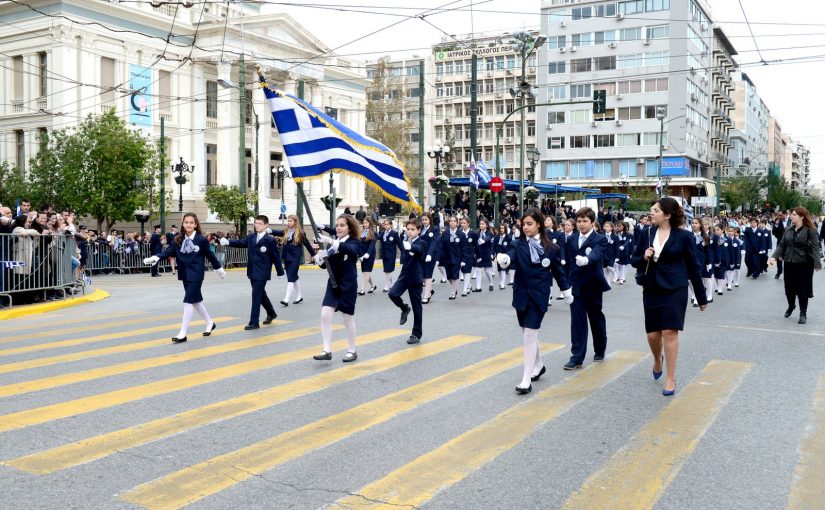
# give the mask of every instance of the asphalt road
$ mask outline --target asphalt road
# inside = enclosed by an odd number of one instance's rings
[[[243,271],[230,271],[223,282],[210,273],[204,286],[205,304],[219,326],[212,337],[201,337],[202,323],[191,326],[188,343],[173,346],[168,338],[177,332],[183,292],[172,276],[152,279],[147,275],[95,276],[94,285],[112,293],[107,300],[49,314],[0,322],[0,507],[13,509],[116,508],[241,508],[245,509],[407,507],[448,509],[581,508],[734,509],[825,508],[825,316],[819,295],[810,302],[807,326],[783,317],[785,302],[781,283],[770,274],[717,298],[705,313],[691,307],[681,341],[677,393],[672,399],[661,396],[662,380],[654,382],[644,333],[640,289],[631,281],[605,294],[609,359],[595,366],[589,350],[584,371],[563,372],[569,353],[569,309],[555,300],[540,332],[547,372],[526,397],[512,391],[521,374],[520,331],[510,302],[512,287],[448,301],[448,284],[437,284],[434,300],[424,307],[424,339],[418,347],[405,344],[411,325],[398,326],[399,312],[381,291],[357,299],[358,362],[341,364],[343,347],[337,346],[332,362],[314,362],[310,355],[321,350],[318,327],[325,272],[303,269],[304,303],[278,306],[287,282],[273,279],[268,288],[282,322],[247,333],[250,286]],[[815,294],[825,293],[825,273],[815,273]],[[333,334],[338,346],[346,336],[340,328]]]

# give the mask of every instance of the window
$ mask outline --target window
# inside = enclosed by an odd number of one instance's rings
[[[449,76],[453,74],[453,63],[451,62],[445,62],[444,65],[444,74]]]
[[[516,64],[514,55],[511,55],[507,56],[507,69],[515,69]]]
[[[213,81],[206,81],[206,118],[217,118],[217,82]]]
[[[408,141],[412,143],[418,143],[419,141],[419,133],[417,132],[412,132],[414,133],[409,133]]]
[[[592,61],[589,57],[584,59],[574,59],[570,61],[571,73],[583,72],[592,71]]]
[[[444,87],[444,96],[449,97],[453,95],[453,84],[451,83],[447,83]]]
[[[529,137],[534,137],[536,134],[536,129],[535,122],[528,122],[526,128],[526,136]]]
[[[157,102],[160,112],[167,113],[171,111],[171,74],[167,71],[160,70],[158,73],[158,100]]]
[[[444,111],[444,110],[443,106],[439,105],[435,107],[435,118],[438,119],[443,119]]]
[[[493,126],[488,124],[489,125],[485,125],[484,130],[484,138],[490,140],[494,139],[494,128]]]
[[[563,35],[561,36],[550,37],[547,42],[548,48],[551,49],[556,49],[561,48],[566,46],[566,36]]]
[[[402,73],[403,69],[399,67],[394,67],[389,69],[389,76],[397,77],[398,76],[402,76]]]
[[[443,63],[437,63],[436,66],[436,76],[439,77],[443,76],[444,72],[444,70]]]
[[[648,146],[652,145],[659,146],[659,132],[649,132],[647,133],[642,133],[641,145],[645,145]]]
[[[495,104],[495,114],[498,115],[504,115],[505,113],[505,103],[502,101],[497,101]]]
[[[463,115],[464,110],[463,105],[462,103],[455,103],[453,106],[454,112],[454,116],[457,117],[462,117]]]
[[[595,57],[595,71],[611,70],[616,69],[616,56],[608,56],[606,57]]]
[[[25,175],[26,162],[25,153],[25,135],[23,130],[16,130],[15,133],[16,162],[16,166],[19,172],[23,173]]]
[[[505,136],[509,138],[510,138],[514,137],[515,128],[515,124],[513,123],[509,123],[505,125]]]
[[[14,99],[22,101],[24,97],[23,88],[23,78],[24,74],[23,65],[24,61],[22,56],[13,56],[14,82]]]
[[[486,80],[484,83],[484,89],[485,93],[493,93],[495,90],[495,82],[492,80]]]
[[[556,112],[548,112],[548,124],[561,124],[565,123],[565,111],[558,111]]]
[[[590,139],[591,137],[588,135],[579,135],[575,136],[570,136],[570,148],[588,148],[591,146]]]
[[[597,45],[614,42],[615,40],[615,33],[614,29],[609,31],[597,32],[594,34],[595,44]]]
[[[660,51],[658,52],[649,52],[644,54],[644,66],[663,65],[668,65],[669,61],[669,51]]]
[[[408,76],[412,76],[420,74],[419,73],[419,69],[418,65],[408,65],[406,68],[407,74]]]
[[[625,15],[630,14],[640,13],[644,12],[644,4],[643,0],[633,0],[629,1],[618,2],[618,12]]]
[[[455,140],[458,141],[462,141],[464,137],[463,136],[463,129],[459,129],[461,128],[455,130]]]
[[[578,124],[590,122],[590,118],[591,110],[581,109],[583,110],[574,110],[570,111],[570,124]]]
[[[546,162],[546,179],[552,179],[566,176],[566,162]]]
[[[627,178],[632,177],[636,177],[636,168],[637,164],[635,160],[620,160],[619,165],[619,172],[621,177]]]
[[[548,62],[548,74],[562,74],[566,72],[566,61],[558,61],[554,62]]]
[[[623,108],[618,108],[618,116],[619,120],[636,120],[641,119],[641,107],[625,107]]]
[[[572,20],[588,19],[592,17],[592,7],[583,7],[581,8],[576,8],[572,9]]]
[[[576,161],[574,162],[570,162],[570,178],[586,178],[586,163],[583,161]]]
[[[502,70],[505,68],[504,65],[505,59],[504,61],[504,56],[500,56],[496,57],[496,69],[498,70]]]
[[[667,105],[648,105],[644,107],[644,119],[656,119],[657,108],[662,108],[665,113],[665,117],[667,117]]]
[[[548,150],[565,149],[565,137],[548,137],[547,142],[547,146]]]
[[[628,134],[616,134],[615,145],[618,146],[639,146],[639,134],[635,133],[630,133]]]
[[[615,16],[616,12],[616,4],[614,3],[607,4],[595,6],[595,13],[596,17],[611,17]]]
[[[367,71],[367,78],[375,78],[377,75],[377,71],[374,69],[370,69],[368,70]]]
[[[646,28],[646,39],[663,39],[669,37],[669,25],[665,24],[665,25],[652,26]]]
[[[464,65],[463,61],[458,61],[456,62],[455,63],[455,72],[458,76],[459,75],[463,73]],[[468,66],[468,72],[472,71],[471,70]]]
[[[406,90],[406,97],[411,98],[416,98],[420,97],[420,90],[417,86],[416,88],[410,88]]]
[[[549,23],[553,24],[557,24],[562,22],[566,22],[570,20],[571,14],[569,10],[559,9],[549,13],[548,16]]]
[[[208,186],[217,184],[217,144],[206,144],[206,185]],[[275,165],[276,169],[277,165]]]
[[[697,49],[703,54],[707,53],[708,49],[708,45],[696,31],[688,24],[688,38]]]
[[[617,68],[620,69],[638,67],[642,66],[643,58],[643,54],[627,54],[618,56],[617,61]]]
[[[439,97],[444,97],[444,89],[443,85],[439,84],[437,85],[436,86],[436,96]]]
[[[633,28],[627,28],[619,30],[620,36],[620,41],[630,41],[639,40],[641,37],[641,27],[635,27]]]
[[[670,0],[646,0],[645,4],[646,11],[650,12],[655,11],[670,10]]]
[[[111,103],[114,99],[115,73],[115,62],[112,58],[102,57],[101,60],[101,84],[102,90],[101,95],[101,104]]]
[[[610,179],[612,176],[612,161],[595,161],[595,178],[604,179]]]
[[[600,114],[593,114],[593,121],[612,121],[616,119],[616,111],[614,108],[605,109],[605,112]]]
[[[459,82],[455,83],[455,94],[456,96],[460,96],[464,95],[464,91],[463,82]]]
[[[39,72],[39,97],[42,98],[46,97],[48,94],[48,88],[47,65],[48,61],[46,51],[38,53],[39,64],[38,68]]]
[[[576,47],[583,46],[589,46],[591,43],[591,33],[587,33],[575,34],[571,36],[571,45]]]
[[[580,84],[578,85],[570,85],[570,93],[571,99],[578,98],[591,98],[591,84]]]
[[[661,78],[659,79],[648,79],[644,80],[644,92],[653,92],[668,91],[668,78]]]
[[[548,88],[548,96],[550,100],[558,100],[566,98],[566,86],[562,85],[557,86],[552,86]]]
[[[658,161],[654,159],[648,159],[645,163],[645,173],[646,177],[656,177],[658,174]]]
[[[602,147],[611,147],[615,146],[615,140],[614,135],[610,134],[611,135],[595,135],[594,138],[595,147],[599,148]]]
[[[642,91],[642,84],[641,80],[632,80],[630,81],[618,82],[618,93],[622,94],[626,94],[639,93]]]
[[[487,57],[485,61],[485,66],[487,71],[493,71],[495,68],[495,59],[490,57]]]
[[[611,96],[616,94],[616,82],[605,82],[603,83],[597,83],[593,85],[593,90],[606,90],[606,95]]]

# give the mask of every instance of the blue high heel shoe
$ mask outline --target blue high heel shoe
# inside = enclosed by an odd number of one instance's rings
[[[676,386],[674,386],[673,390],[669,390],[663,389],[662,394],[667,397],[672,396],[674,395],[676,390]]]
[[[656,372],[655,370],[652,372],[654,380],[659,380],[663,373],[663,371]],[[662,364],[664,364],[664,356],[662,356],[661,361]]]

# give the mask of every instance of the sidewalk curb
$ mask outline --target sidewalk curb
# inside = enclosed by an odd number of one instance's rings
[[[0,311],[0,321],[10,319],[45,313],[57,310],[97,301],[110,297],[109,293],[100,289],[96,289],[93,293],[78,297],[63,300],[15,307],[10,310]]]

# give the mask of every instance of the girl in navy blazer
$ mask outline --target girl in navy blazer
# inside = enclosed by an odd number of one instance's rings
[[[424,304],[428,303],[434,293],[432,286],[433,275],[435,267],[439,258],[440,248],[440,231],[438,227],[433,225],[432,218],[430,213],[423,213],[420,218],[423,227],[420,236],[425,243],[427,251],[425,255],[423,267],[424,273],[424,288],[422,302]]]
[[[687,289],[689,282],[693,287],[701,311],[707,307],[707,300],[696,255],[694,235],[681,228],[685,220],[684,213],[679,203],[671,197],[662,197],[651,208],[651,220],[654,226],[647,233],[642,235],[632,258],[632,265],[642,273],[643,301],[647,339],[653,355],[653,379],[658,380],[662,374],[663,349],[667,368],[667,373],[663,396],[671,396],[675,393],[676,381],[676,364],[679,346],[679,331],[683,330],[687,299]]]
[[[166,248],[161,254],[144,259],[144,264],[156,264],[159,260],[171,257],[176,257],[178,280],[182,281],[185,293],[184,300],[184,307],[181,328],[177,335],[171,338],[173,342],[178,343],[187,341],[187,329],[195,309],[207,324],[203,336],[210,335],[215,326],[204,305],[201,290],[205,272],[205,260],[209,261],[222,280],[225,276],[225,272],[217,258],[210,248],[207,240],[202,234],[201,229],[197,216],[193,213],[187,213],[183,215],[182,230]]]
[[[460,222],[461,230],[464,236],[461,244],[462,252],[460,266],[461,273],[464,284],[462,296],[466,297],[471,291],[471,274],[475,259],[475,248],[478,238],[477,233],[470,228],[469,220],[466,216],[461,218]]]
[[[627,268],[630,262],[630,258],[634,249],[633,242],[633,237],[630,232],[630,228],[628,222],[616,222],[618,241],[618,261],[616,267],[618,275],[618,284],[623,285],[626,280]]]
[[[364,295],[367,293],[373,293],[377,288],[372,279],[371,274],[373,270],[376,256],[376,245],[375,226],[371,218],[365,217],[362,223],[362,230],[360,236],[360,244],[361,254],[359,260],[361,261],[362,281],[362,286],[357,295]]]
[[[395,268],[397,252],[401,242],[401,239],[398,233],[392,229],[392,221],[388,219],[383,220],[383,230],[379,237],[381,242],[381,254],[385,279],[384,293],[388,292],[393,283],[392,276]]]
[[[494,236],[491,230],[487,219],[482,217],[479,221],[479,230],[476,243],[474,265],[477,272],[476,287],[475,292],[481,292],[482,276],[482,272],[487,274],[489,285],[489,291],[493,291],[493,284],[494,272],[492,267],[493,251],[493,242]]]
[[[446,277],[449,281],[451,286],[451,291],[450,300],[456,299],[457,295],[457,286],[462,258],[462,247],[465,237],[463,233],[458,227],[458,222],[455,216],[450,216],[447,229],[442,234],[440,238],[439,261],[440,266],[444,268],[446,273]]]
[[[618,281],[617,274],[614,268],[618,258],[618,236],[613,233],[613,223],[607,220],[602,226],[603,234],[607,240],[607,247],[603,255],[603,270],[606,281],[610,283],[614,283]]]
[[[554,216],[549,215],[545,216],[544,225],[548,238],[561,249],[561,254],[562,264],[566,265],[565,254],[565,237],[564,233],[558,230],[558,225]],[[550,297],[548,302],[548,306],[552,306],[552,289],[551,287]],[[556,283],[559,284],[558,280]]]
[[[494,253],[496,256],[503,253],[507,253],[512,239],[509,233],[507,224],[502,222],[499,227],[498,235],[494,239]],[[499,272],[499,284],[500,290],[504,290],[507,283],[507,276],[509,272],[509,267],[503,267],[500,265],[498,266]]]
[[[714,277],[716,281],[716,285],[717,295],[723,295],[726,282],[726,272],[730,263],[730,241],[725,235],[724,225],[719,224],[714,227],[714,235],[717,240],[717,244],[719,251],[719,264],[714,267]]]
[[[284,299],[280,301],[281,305],[288,306],[293,290],[296,294],[296,300],[292,303],[297,304],[303,302],[302,292],[298,274],[301,259],[303,252],[303,248],[307,250],[311,256],[315,255],[315,250],[306,238],[296,215],[288,215],[287,230],[278,230],[272,231],[273,236],[280,237],[280,243],[282,251],[282,259],[287,276],[287,286]]]
[[[335,228],[335,238],[325,235],[318,235],[318,241],[328,245],[327,249],[318,250],[315,256],[316,264],[330,264],[337,286],[335,289],[328,280],[321,310],[321,331],[324,351],[314,356],[314,360],[332,360],[332,317],[336,311],[341,312],[348,337],[348,350],[342,361],[349,362],[356,360],[356,327],[354,321],[355,306],[357,297],[358,278],[356,265],[360,254],[360,230],[357,220],[351,215],[342,215],[337,218]],[[333,229],[325,229],[328,233]]]
[[[514,388],[520,395],[531,392],[531,381],[537,381],[546,370],[541,359],[538,337],[538,332],[547,309],[552,279],[556,278],[563,290],[566,303],[573,303],[573,296],[561,262],[561,249],[548,238],[544,225],[544,217],[538,209],[532,208],[526,211],[522,223],[523,236],[513,240],[506,253],[499,254],[496,258],[501,268],[512,266],[515,271],[512,305],[516,310],[519,325],[523,330],[524,353],[524,365],[522,381]]]
[[[691,229],[694,236],[694,241],[695,255],[700,269],[706,296],[706,300],[710,302],[712,298],[711,294],[713,273],[713,257],[712,240],[703,223],[698,218],[694,218],[691,222]],[[689,288],[692,305],[698,307],[698,301],[694,293],[692,288]]]

